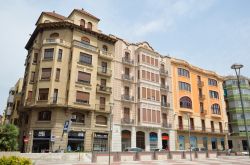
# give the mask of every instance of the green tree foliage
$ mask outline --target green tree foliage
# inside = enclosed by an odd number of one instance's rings
[[[18,135],[18,131],[19,132],[17,127],[16,126],[11,124],[6,124],[8,125],[1,125],[0,128],[0,151],[12,151],[17,150],[18,144],[17,139]]]
[[[4,156],[0,158],[0,165],[32,165],[32,161],[28,158],[25,158],[13,156],[7,157]]]

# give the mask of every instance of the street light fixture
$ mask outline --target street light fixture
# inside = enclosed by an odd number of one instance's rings
[[[112,128],[112,109],[114,105],[114,103],[109,103],[110,107],[109,118],[109,148],[108,146],[109,150],[108,149],[109,153],[109,165],[110,165],[111,161],[110,162],[111,152],[111,142],[112,130],[111,126]]]
[[[242,97],[242,95],[240,83],[240,69],[244,67],[243,66],[242,64],[233,64],[231,67],[231,69],[234,69],[237,77],[237,83],[240,96],[240,99],[242,108],[244,123],[246,133],[247,141],[247,145],[249,157],[250,157],[250,145],[249,140],[248,129],[246,124],[246,120],[244,107]]]

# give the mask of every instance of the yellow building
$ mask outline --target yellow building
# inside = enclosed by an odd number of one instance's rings
[[[224,150],[227,146],[227,117],[225,109],[223,90],[222,84],[224,80],[220,76],[213,72],[201,69],[190,64],[185,61],[172,58],[171,60],[172,70],[172,79],[173,95],[174,119],[176,130],[177,138],[176,142],[177,150],[189,150],[189,129],[190,131],[190,143],[192,148],[202,148],[210,150]]]
[[[110,104],[112,101],[112,90],[111,86],[112,82],[112,61],[114,53],[114,44],[117,40],[110,36],[103,34],[98,28],[98,23],[100,19],[83,10],[74,9],[67,18],[54,12],[42,12],[36,23],[36,28],[30,38],[26,46],[28,53],[26,58],[21,112],[20,116],[21,122],[21,137],[20,141],[22,150],[28,152],[46,152],[64,149],[71,151],[108,151],[109,123]]]

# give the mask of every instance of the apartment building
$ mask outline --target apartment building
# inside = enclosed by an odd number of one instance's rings
[[[4,124],[9,124],[10,122],[10,117],[12,113],[13,109],[14,101],[15,90],[14,87],[11,87],[9,91],[9,96],[8,96],[6,108],[3,115],[4,115]]]
[[[138,147],[143,149],[146,151],[151,151],[157,148],[165,148],[174,150],[175,146],[174,140],[175,140],[174,133],[172,130],[172,104],[171,79],[168,73],[171,73],[170,66],[170,58],[162,56],[158,53],[146,42],[139,43],[135,44],[126,42],[122,39],[118,39],[115,46],[114,73],[113,89],[114,93],[113,122],[112,137],[112,151],[123,151],[127,148],[133,147]]]
[[[189,150],[189,144],[193,148],[202,148],[210,150],[225,150],[227,147],[227,117],[225,107],[222,83],[223,83],[223,78],[213,72],[201,69],[190,64],[185,61],[177,59],[171,58],[172,70],[173,93],[174,111],[174,121],[176,128],[176,134],[177,138],[176,143],[176,150]],[[189,130],[190,132],[190,144],[189,142]]]
[[[237,151],[247,151],[247,140],[245,127],[242,108],[238,86],[238,84],[237,77],[233,76],[227,76],[225,77],[224,78],[224,87],[225,97],[226,107],[228,119],[229,132],[228,143],[229,148],[234,150]],[[242,95],[242,99],[244,107],[246,120],[247,128],[249,132],[250,128],[250,82],[248,78],[241,76],[240,79],[240,84]]]
[[[25,70],[23,84],[22,103],[20,113],[21,137],[20,141],[22,151],[29,152],[45,152],[54,151],[62,149],[69,151],[108,151],[108,146],[109,132],[110,106],[113,101],[112,82],[113,69],[114,46],[116,39],[111,36],[103,34],[98,28],[99,19],[82,9],[75,9],[66,17],[54,12],[42,12],[36,23],[36,27],[25,47],[28,52],[25,64]]]

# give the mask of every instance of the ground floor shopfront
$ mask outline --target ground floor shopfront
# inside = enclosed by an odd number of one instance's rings
[[[205,150],[226,150],[228,147],[227,142],[227,138],[226,134],[203,133],[195,133],[191,132],[189,137],[189,135],[188,132],[178,132],[177,130],[177,138],[176,142],[177,150],[189,150],[191,144],[192,149],[193,148],[201,148]]]
[[[60,109],[55,109],[51,110],[51,115],[50,120],[44,121],[37,121],[37,115],[44,110],[40,109],[36,111],[31,111],[28,122],[21,127],[20,132],[20,141],[21,151],[26,152],[42,153],[45,152],[53,152],[63,150],[69,152],[80,152],[103,151],[108,151],[109,133],[108,120],[105,123],[104,118],[95,118],[100,114],[96,114],[93,112],[84,113],[84,112],[76,114],[75,111],[67,111],[65,114],[65,111]],[[65,123],[70,121],[69,128],[65,130]],[[103,120],[102,123],[104,124],[96,124],[97,119]],[[106,119],[108,119],[108,114],[107,117]]]
[[[247,147],[248,143],[247,145],[247,139],[246,137],[234,136],[229,136],[228,139],[228,148],[233,150],[236,151],[248,151]]]
[[[142,149],[146,151],[152,151],[155,149],[161,149],[163,148],[169,150],[175,150],[175,132],[173,131],[161,128],[146,127],[140,126],[129,126],[117,125],[113,125],[112,136],[112,151],[118,152],[123,151],[127,148],[132,148],[137,147]]]

